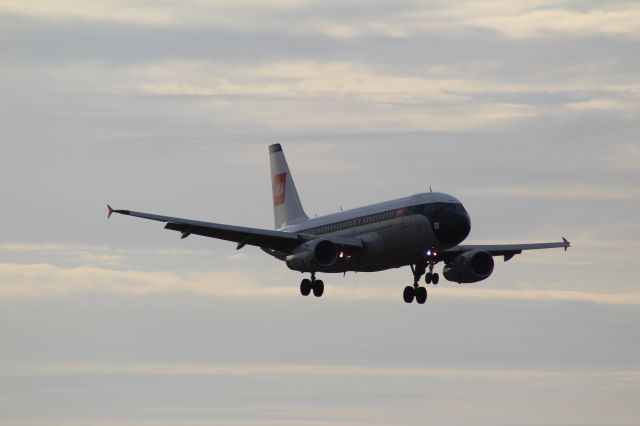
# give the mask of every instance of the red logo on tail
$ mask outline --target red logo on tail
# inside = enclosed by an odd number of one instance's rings
[[[286,178],[287,174],[286,173],[282,173],[274,176],[274,207],[285,203],[285,199]]]

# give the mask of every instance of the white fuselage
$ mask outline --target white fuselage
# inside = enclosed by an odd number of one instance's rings
[[[362,252],[352,256],[348,253],[341,253],[341,261],[323,272],[364,271],[375,271],[412,264],[428,249],[443,250],[458,244],[468,235],[469,225],[468,216],[457,199],[447,194],[429,192],[349,210],[307,220],[300,223],[284,226],[281,231],[323,236],[360,238],[366,247]],[[447,225],[455,215],[461,215],[466,218],[463,224],[467,229],[459,232],[452,239],[442,237]],[[428,215],[423,212],[430,209]],[[435,211],[433,206],[440,206]]]

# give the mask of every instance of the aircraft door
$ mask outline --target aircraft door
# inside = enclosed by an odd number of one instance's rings
[[[406,208],[400,208],[396,213],[397,216],[400,216],[401,220],[401,226],[403,229],[410,228],[413,226],[413,216],[409,214],[409,210]]]

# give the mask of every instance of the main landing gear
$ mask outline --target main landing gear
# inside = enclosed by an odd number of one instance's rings
[[[416,302],[420,304],[424,304],[428,297],[426,288],[418,285],[419,284],[414,284],[414,286],[406,286],[403,292],[403,298],[406,303],[412,303],[415,297]]]
[[[306,279],[306,278],[301,281],[300,288],[300,293],[304,296],[308,296],[312,291],[315,297],[321,297],[324,292],[324,284],[322,280],[316,280],[315,273],[311,273],[311,279]]]
[[[428,297],[426,288],[419,286],[419,281],[421,276],[425,273],[426,267],[424,263],[421,263],[416,265],[410,265],[414,276],[414,282],[413,286],[406,286],[403,292],[403,298],[406,303],[412,303],[415,297],[417,304],[424,304]]]
[[[403,298],[406,303],[412,303],[414,298],[418,304],[424,304],[428,297],[426,288],[419,285],[419,281],[423,274],[425,275],[425,283],[437,285],[439,281],[439,274],[432,272],[436,263],[436,257],[437,255],[435,251],[427,250],[425,253],[426,262],[421,262],[415,265],[410,265],[414,276],[414,282],[413,286],[405,286],[403,293]],[[428,273],[426,271],[428,266]]]

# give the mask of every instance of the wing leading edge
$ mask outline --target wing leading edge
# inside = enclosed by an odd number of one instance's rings
[[[351,238],[324,236],[320,236],[254,228],[220,224],[179,218],[125,210],[115,210],[108,205],[108,218],[114,213],[142,218],[166,223],[165,229],[181,232],[183,239],[194,234],[238,243],[236,249],[240,249],[246,245],[251,245],[283,252],[290,252],[300,245],[310,240],[320,238],[330,240],[339,247],[360,250],[364,246],[360,240]]]
[[[562,242],[540,243],[508,244],[488,245],[460,245],[444,251],[442,254],[445,258],[448,257],[452,258],[462,253],[474,250],[480,250],[485,251],[494,256],[504,256],[504,261],[506,262],[516,255],[521,253],[525,250],[550,249],[553,248],[564,248],[565,252],[572,244],[565,238],[562,238]]]

